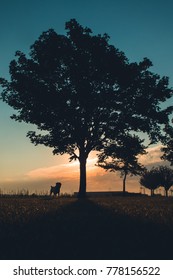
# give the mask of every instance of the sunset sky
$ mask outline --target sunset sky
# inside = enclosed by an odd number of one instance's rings
[[[65,22],[75,17],[81,25],[90,27],[94,34],[99,34],[107,33],[110,37],[110,43],[125,53],[130,62],[138,62],[147,56],[153,63],[152,71],[162,76],[168,76],[170,79],[170,86],[173,87],[173,19],[172,15],[173,7],[173,2],[170,0],[148,0],[144,1],[134,0],[90,0],[86,1],[78,0],[29,0],[6,0],[0,2],[0,33],[1,37],[0,50],[0,76],[9,79],[8,67],[10,62],[14,57],[15,52],[19,50],[27,54],[29,53],[29,48],[35,41],[39,37],[42,32],[52,28],[59,34],[65,34]],[[42,146],[35,147],[26,136],[27,131],[33,130],[33,125],[29,125],[24,123],[17,123],[9,118],[13,111],[7,104],[0,101],[0,125],[1,129],[0,140],[0,188],[3,192],[16,191],[23,189],[27,189],[31,192],[47,192],[51,184],[55,184],[56,181],[61,181],[63,187],[62,192],[67,193],[71,193],[78,190],[79,180],[79,167],[78,162],[69,163],[68,159],[68,155],[60,156],[52,156],[52,149]],[[96,160],[96,153],[92,152],[88,160],[87,171],[87,191],[104,190],[122,190],[122,180],[118,174],[105,172],[105,171],[95,166]],[[160,144],[148,148],[148,155],[141,157],[141,162],[147,166],[152,166],[160,163]],[[127,179],[127,190],[138,192],[140,187],[137,178],[132,177]]]

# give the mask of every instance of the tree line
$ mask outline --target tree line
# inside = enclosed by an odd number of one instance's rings
[[[173,185],[173,169],[170,168],[166,166],[157,166],[159,167],[154,167],[150,170],[145,170],[142,175],[139,182],[140,182],[141,185],[151,190],[151,196],[155,195],[154,194],[154,191],[160,187],[163,187],[165,191],[165,195],[168,196],[168,192],[169,190]]]
[[[108,34],[93,35],[91,28],[81,26],[76,20],[72,19],[65,24],[66,35],[57,34],[53,29],[43,32],[30,48],[29,56],[18,50],[15,55],[15,59],[11,61],[9,68],[10,76],[10,81],[0,78],[0,84],[3,89],[1,95],[2,100],[15,109],[16,113],[10,117],[15,120],[37,125],[37,131],[30,131],[26,134],[34,145],[41,144],[53,148],[53,154],[58,155],[68,154],[70,161],[75,160],[79,161],[80,170],[79,197],[86,197],[86,173],[87,159],[91,151],[98,151],[98,166],[111,170],[120,170],[123,176],[123,187],[124,191],[126,178],[129,173],[136,175],[140,174],[144,167],[138,163],[138,155],[146,153],[146,147],[140,133],[145,134],[148,138],[149,145],[160,142],[164,144],[164,153],[163,157],[173,163],[173,129],[169,122],[169,117],[173,110],[173,106],[168,106],[163,109],[162,104],[170,98],[173,92],[169,85],[169,77],[161,77],[150,70],[152,63],[147,57],[141,61],[131,63],[122,51],[110,44]]]

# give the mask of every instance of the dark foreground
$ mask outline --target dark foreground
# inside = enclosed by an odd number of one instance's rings
[[[10,198],[0,197],[0,259],[107,259],[173,259],[173,198],[155,197],[116,197],[94,198],[86,200],[78,200],[75,198],[63,198],[51,199],[47,197],[39,197],[35,198],[29,197],[8,197]]]

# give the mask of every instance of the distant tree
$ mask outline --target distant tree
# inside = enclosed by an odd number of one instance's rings
[[[171,187],[172,185],[173,187],[173,169],[170,168],[166,166],[159,166],[158,171],[159,171],[160,185],[161,186],[165,189],[165,193],[167,197],[168,195],[168,191]]]
[[[140,182],[140,184],[146,188],[150,189],[151,191],[151,196],[155,195],[154,194],[154,190],[158,188],[161,184],[160,179],[159,169],[156,167],[154,167],[150,170],[145,170],[142,175],[139,182]]]
[[[126,181],[127,175],[133,176],[134,175],[141,175],[145,168],[138,161],[138,156],[146,153],[145,148],[146,147],[142,144],[143,140],[139,139],[139,137],[128,134],[129,135],[122,136],[118,139],[113,142],[113,141],[106,146],[101,154],[99,154],[98,159],[98,166],[103,168],[108,171],[113,172],[119,171],[121,175],[122,178],[123,176],[123,192],[125,195],[126,189]]]
[[[80,177],[79,196],[83,197],[86,193],[86,164],[89,153],[94,150],[100,151],[109,140],[112,134],[114,139],[129,131],[141,131],[148,134],[151,141],[158,141],[161,135],[162,125],[167,123],[172,108],[161,109],[160,104],[170,97],[172,91],[168,87],[168,77],[161,78],[148,70],[152,64],[147,58],[138,63],[129,63],[125,55],[109,43],[109,38],[108,34],[94,36],[89,28],[82,27],[74,18],[66,23],[67,35],[59,35],[52,29],[45,31],[31,47],[29,57],[20,51],[16,51],[16,57],[10,64],[11,81],[1,79],[0,83],[3,88],[2,99],[18,112],[11,117],[15,120],[35,124],[39,130],[45,132],[39,134],[31,130],[27,135],[35,145],[42,144],[53,148],[53,154],[69,154],[71,160],[79,159],[80,169]]]

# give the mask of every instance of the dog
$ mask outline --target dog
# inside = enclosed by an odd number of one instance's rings
[[[51,186],[50,189],[50,195],[51,197],[52,193],[53,193],[55,197],[58,193],[58,197],[60,194],[61,183],[59,182],[57,182],[55,186]]]

